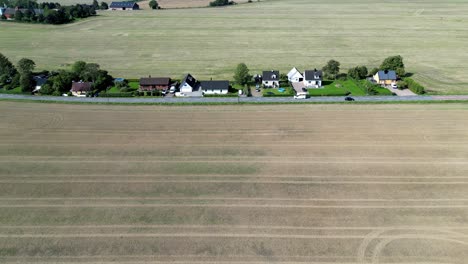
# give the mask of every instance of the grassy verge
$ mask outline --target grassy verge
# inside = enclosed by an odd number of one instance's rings
[[[10,90],[0,89],[0,93],[5,94],[22,94],[29,95],[32,93],[28,93],[22,92],[20,87],[18,87]]]

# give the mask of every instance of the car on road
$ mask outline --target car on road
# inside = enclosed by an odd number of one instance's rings
[[[348,96],[347,97],[346,96],[344,100],[347,101],[354,101],[356,100],[352,97]]]
[[[293,97],[295,98],[293,99],[306,99],[308,98],[308,94],[306,93],[299,93]]]

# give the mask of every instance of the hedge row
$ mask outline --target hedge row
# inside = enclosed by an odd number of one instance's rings
[[[202,96],[204,97],[238,97],[238,94],[206,94],[204,95]]]
[[[134,93],[132,92],[123,92],[119,93],[101,93],[100,92],[99,97],[133,97],[134,95]]]
[[[416,94],[424,94],[425,92],[425,88],[421,85],[412,79],[410,78],[405,78],[404,80],[407,84],[409,89]]]

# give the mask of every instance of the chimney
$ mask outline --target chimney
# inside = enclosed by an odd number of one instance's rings
[[[389,74],[387,73],[390,71],[386,70],[384,72],[385,74]]]

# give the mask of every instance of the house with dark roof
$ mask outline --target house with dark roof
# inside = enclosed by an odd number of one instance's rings
[[[378,71],[373,77],[373,78],[376,82],[377,83],[381,85],[389,85],[393,84],[397,82],[397,75],[395,71],[391,70],[381,70],[383,71]]]
[[[35,75],[37,76],[33,76],[33,77],[35,84],[35,88],[33,89],[33,93],[36,92],[40,91],[40,90],[45,83],[46,83],[48,79],[46,75]]]
[[[197,92],[200,90],[200,82],[196,79],[190,74],[187,74],[183,79],[179,87],[180,92],[186,94]]]
[[[279,71],[272,70],[270,71],[263,71],[262,76],[262,83],[264,87],[269,88],[274,88],[279,87],[279,83],[280,77]]]
[[[168,77],[152,77],[150,76],[146,78],[140,78],[139,85],[139,91],[154,91],[158,90],[161,91],[168,90],[170,86],[172,80]]]
[[[303,82],[305,87],[308,88],[319,88],[322,86],[323,74],[321,70],[313,69],[315,70],[306,70],[304,73],[304,80]]]
[[[81,82],[72,82],[72,87],[70,91],[71,92],[73,96],[81,97],[85,97],[87,93],[91,92],[92,90],[93,83],[91,82],[85,82],[79,81]]]
[[[110,10],[130,10],[128,11],[135,10],[139,10],[139,5],[135,2],[111,2],[110,6],[109,7]]]
[[[200,89],[204,95],[207,94],[209,95],[214,94],[228,94],[229,88],[229,81],[225,80],[212,80],[208,81],[201,81],[200,84]]]

